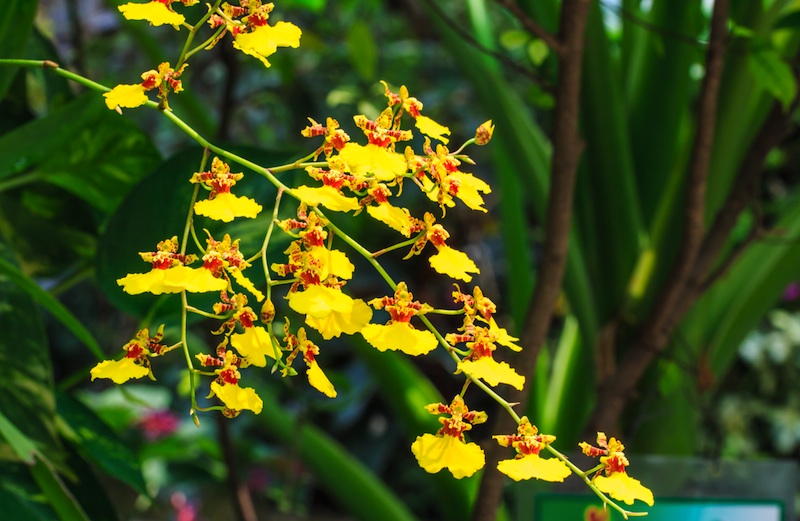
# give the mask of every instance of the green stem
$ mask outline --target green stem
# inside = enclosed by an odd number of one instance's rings
[[[267,285],[267,300],[271,300],[272,288],[274,286],[269,270],[267,256],[267,249],[273,232],[274,226],[278,216],[279,208],[283,193],[283,189],[278,189],[273,210],[272,218],[264,239],[260,252],[264,274]]]
[[[197,53],[205,49],[209,45],[213,43],[217,38],[219,38],[222,32],[226,30],[226,26],[221,26],[213,35],[201,44],[186,53],[184,60],[188,60],[192,56]]]
[[[189,52],[189,48],[196,34],[209,18],[214,11],[218,8],[222,1],[223,0],[216,0],[214,4],[200,20],[193,26],[189,26],[189,32],[180,55],[176,63],[175,69],[178,70],[190,56]],[[225,26],[221,27],[224,29]]]
[[[230,317],[228,317],[216,314],[206,312],[197,308],[193,306],[187,305],[186,310],[195,314],[208,318],[221,320],[225,320]]]
[[[391,251],[415,244],[423,235],[425,235],[426,231],[422,231],[415,237],[407,240],[388,247],[382,249],[372,253],[372,257],[375,258]]]

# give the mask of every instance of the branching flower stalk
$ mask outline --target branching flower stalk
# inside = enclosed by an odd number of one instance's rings
[[[103,94],[108,108],[117,112],[142,106],[156,109],[204,149],[199,169],[189,180],[194,186],[180,242],[175,235],[158,243],[155,250],[138,253],[150,266],[149,272],[128,274],[117,281],[126,293],[181,294],[181,340],[169,346],[162,345],[163,324],[152,337],[147,329],[139,330],[118,359],[102,361],[91,370],[92,379],[107,378],[119,383],[147,376],[154,378],[150,360],[182,347],[190,383],[191,417],[199,425],[199,412],[218,411],[230,419],[245,411],[260,413],[264,403],[253,388],[240,385],[250,367],[267,367],[287,378],[298,374],[293,362],[301,358],[310,385],[331,399],[338,394],[317,360],[324,353],[315,337],[327,340],[357,333],[379,351],[394,350],[421,357],[439,347],[447,352],[465,379],[462,391],[448,404],[431,404],[425,409],[441,418],[439,432],[419,435],[410,448],[421,467],[432,474],[446,468],[456,479],[472,475],[484,466],[484,450],[465,438],[465,432],[488,419],[484,412],[470,410],[464,401],[469,387],[476,387],[496,401],[517,425],[517,432],[493,436],[502,447],[514,447],[514,457],[499,462],[497,469],[516,480],[535,478],[560,482],[576,473],[599,498],[626,518],[647,513],[624,510],[618,502],[630,505],[637,499],[653,505],[652,493],[625,472],[628,462],[620,442],[599,432],[595,446],[580,444],[585,455],[599,458],[599,465],[585,472],[552,446],[556,436],[542,434],[493,388],[505,384],[521,390],[526,379],[506,363],[494,360],[493,352],[501,347],[520,351],[515,338],[495,322],[496,305],[476,286],[469,293],[454,284],[452,309],[440,308],[415,300],[407,282],[394,280],[377,258],[407,248],[406,258],[436,249],[427,259],[434,271],[467,284],[480,270],[466,254],[447,245],[450,235],[431,212],[418,219],[404,208],[391,204],[406,183],[415,186],[445,214],[446,208],[460,204],[485,213],[483,195],[492,191],[487,183],[461,169],[462,164],[475,164],[464,152],[469,145],[487,145],[495,127],[487,121],[453,153],[448,150],[450,130],[422,113],[423,104],[402,87],[396,93],[384,82],[387,106],[375,121],[356,114],[353,121],[366,138],[366,145],[356,144],[332,117],[321,124],[313,120],[301,133],[306,138],[324,140],[314,151],[288,164],[266,168],[210,142],[170,110],[167,98],[183,91],[180,75],[192,56],[217,44],[225,33],[231,33],[234,47],[270,66],[267,58],[281,47],[298,47],[302,30],[288,22],[268,23],[273,4],[250,0],[235,6],[217,0],[193,26],[171,8],[171,3],[196,4],[196,0],[157,1],[120,5],[124,17],[189,29],[187,38],[174,68],[167,62],[141,74],[142,83],[119,85],[111,89],[43,60],[0,60],[0,65],[44,68]],[[260,249],[247,258],[234,237],[195,230],[195,214],[220,222],[255,218],[264,208],[255,200],[235,193],[246,175],[232,171],[228,161],[262,175],[278,190]],[[372,252],[334,223],[327,213],[365,214],[398,232],[406,239]],[[356,270],[345,253],[334,247],[341,242],[363,257],[387,284],[390,293],[365,302],[342,291]],[[221,340],[213,351],[192,356],[188,342],[187,313],[196,314],[218,324],[211,332]],[[292,240],[278,261],[268,262],[268,248],[279,230]],[[290,188],[275,175],[292,170],[305,170],[311,184]],[[277,328],[274,289],[288,287],[284,297],[291,312]],[[220,296],[210,311],[188,303],[193,293],[215,293]],[[459,317],[460,325],[443,334],[426,315]],[[296,216],[281,219],[280,210],[284,194],[297,201]],[[197,403],[198,378],[210,378],[206,407]],[[414,131],[425,136],[421,152],[397,146],[412,139]],[[194,37],[208,25],[213,35],[192,49]],[[373,320],[373,309],[386,311],[390,318],[385,324]],[[252,280],[253,265],[260,266],[263,276]],[[190,235],[198,253],[187,253]],[[158,103],[149,98],[149,91],[157,91]],[[403,126],[411,118],[415,131]],[[543,448],[553,457],[539,457]]]

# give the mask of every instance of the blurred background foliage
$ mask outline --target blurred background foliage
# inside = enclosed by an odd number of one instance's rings
[[[43,71],[0,68],[0,357],[5,376],[0,382],[0,510],[15,519],[254,519],[253,512],[272,519],[467,519],[478,481],[422,472],[407,449],[414,437],[439,426],[420,406],[453,396],[461,388],[444,356],[415,360],[376,351],[352,339],[326,344],[325,353],[340,397],[328,402],[302,382],[265,376],[258,385],[265,412],[224,421],[207,414],[198,429],[189,419],[186,375],[177,356],[158,361],[158,381],[120,387],[87,381],[89,368],[125,343],[139,327],[177,326],[177,300],[124,296],[113,281],[139,267],[137,254],[180,229],[190,192],[185,182],[197,166],[201,152],[154,110],[125,110],[125,118],[107,110],[100,98]],[[298,134],[308,120],[334,116],[353,134],[352,114],[378,115],[384,103],[379,79],[408,87],[432,117],[450,126],[456,143],[471,137],[478,124],[492,117],[498,126],[491,146],[469,151],[478,164],[471,170],[495,187],[483,216],[454,207],[445,218],[454,245],[467,252],[482,269],[476,281],[500,307],[500,323],[519,332],[533,287],[547,192],[556,58],[546,45],[526,32],[517,19],[491,1],[284,0],[273,13],[304,28],[301,48],[275,54],[270,69],[235,52],[227,41],[193,59],[183,78],[188,90],[170,99],[171,108],[201,133],[262,164],[277,164],[309,150]],[[709,10],[697,2],[594,2],[587,31],[582,128],[587,146],[579,178],[564,295],[537,370],[529,413],[542,430],[556,434],[566,451],[576,440],[594,408],[598,341],[613,325],[616,335],[612,353],[622,353],[665,279],[678,244],[683,177],[694,128],[692,112],[702,74]],[[678,326],[669,349],[655,362],[620,426],[632,449],[639,452],[724,457],[799,457],[800,437],[797,382],[800,330],[793,280],[800,278],[800,208],[795,200],[800,162],[796,124],[786,138],[768,154],[756,202],[742,214],[725,251],[745,242],[746,251]],[[107,85],[136,82],[140,73],[176,56],[182,37],[175,31],[122,20],[113,0],[9,0],[0,12],[0,55],[53,61]],[[733,1],[730,42],[709,191],[709,222],[728,192],[743,154],[775,100],[790,108],[798,90],[791,69],[799,41],[800,6],[796,1]],[[410,280],[417,299],[441,305],[449,303],[450,287],[421,262],[386,261],[389,272]],[[340,223],[371,248],[391,242],[391,232],[361,220]],[[527,14],[552,31],[556,30],[558,1],[518,1]],[[374,296],[385,292],[380,279],[358,264],[362,278],[349,286],[356,295]],[[234,226],[245,248],[262,233],[263,220]],[[201,322],[193,330],[192,349],[205,350],[214,342]],[[522,520],[528,499],[516,499],[500,517]],[[269,185],[247,182],[252,195],[269,199]],[[488,425],[471,431],[478,442],[491,439]],[[471,407],[492,411],[492,404],[475,395]],[[412,213],[420,214],[425,202],[406,198]],[[747,242],[754,229],[764,230],[755,242]]]

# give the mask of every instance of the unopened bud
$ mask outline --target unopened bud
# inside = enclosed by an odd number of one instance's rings
[[[260,313],[260,319],[262,323],[266,324],[270,324],[272,323],[276,313],[275,307],[271,299],[267,299],[262,306]]]
[[[485,145],[491,140],[493,133],[494,129],[494,125],[492,124],[492,120],[488,120],[479,126],[476,131],[475,138],[475,143],[480,146]]]

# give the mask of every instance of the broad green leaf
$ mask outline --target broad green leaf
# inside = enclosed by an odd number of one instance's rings
[[[62,479],[51,465],[43,459],[37,458],[35,463],[30,469],[32,475],[39,486],[50,505],[57,514],[61,521],[90,521],[83,509],[78,503]]]
[[[0,365],[3,369],[3,377],[0,381],[0,413],[24,436],[36,444],[38,450],[52,461],[61,461],[61,446],[57,439],[54,425],[55,409],[51,363],[42,321],[33,299],[6,276],[0,273],[0,329],[3,333],[3,340],[0,344]],[[19,460],[7,442],[0,442],[0,459]],[[0,243],[0,258],[9,263],[12,257],[7,247]]]
[[[529,56],[531,60],[537,67],[542,65],[551,52],[548,47],[541,39],[534,39],[527,47],[528,56]]]
[[[378,58],[378,50],[373,36],[369,26],[364,20],[358,20],[353,23],[348,32],[347,37],[347,44],[351,62],[362,80],[367,81],[374,81]]]
[[[3,514],[3,519],[9,521],[59,521],[57,515],[47,503],[39,487],[30,473],[28,465],[0,461],[0,510]]]
[[[107,109],[97,93],[88,93],[42,119],[34,121],[0,137],[0,178],[16,175],[26,175],[58,186],[84,200],[105,214],[113,211],[133,184],[137,181],[157,163],[159,156],[148,137],[127,119]]]
[[[4,275],[41,305],[69,330],[99,359],[104,359],[104,355],[99,345],[91,333],[69,310],[49,292],[45,290],[34,280],[12,264],[0,257],[0,276]]]
[[[92,411],[76,399],[65,393],[57,393],[57,412],[63,421],[62,433],[65,438],[73,444],[81,455],[108,474],[129,485],[142,495],[147,495],[145,484],[141,471],[140,465],[131,449],[117,436],[115,432]]]
[[[291,7],[293,8],[304,9],[314,12],[319,12],[323,11],[327,3],[327,0],[284,0],[281,4],[282,8],[286,8]]]
[[[776,50],[767,49],[765,50],[754,50],[748,54],[748,65],[757,85],[768,92],[778,100],[786,110],[794,99],[797,91],[797,83],[790,66]]]
[[[794,11],[785,15],[775,24],[774,29],[782,29],[797,30],[800,26],[800,11]]]
[[[404,504],[378,479],[361,463],[348,453],[322,430],[305,422],[299,422],[276,401],[271,392],[262,386],[257,388],[264,403],[263,412],[256,417],[262,428],[285,444],[296,448],[305,465],[313,471],[323,489],[355,518],[364,521],[374,521],[377,515],[383,521],[414,521],[415,518]]]
[[[16,457],[21,461],[28,464],[33,464],[35,456],[37,452],[35,444],[24,434],[17,429],[1,412],[0,414],[0,438],[4,440],[10,447]]]
[[[499,38],[499,42],[505,49],[512,50],[520,48],[527,44],[531,40],[530,34],[522,30],[508,30],[501,33]]]
[[[31,32],[38,5],[38,0],[5,0],[0,11],[0,46],[3,58],[22,58],[26,42]],[[0,66],[0,99],[3,98],[15,75],[18,71],[17,67]]]

